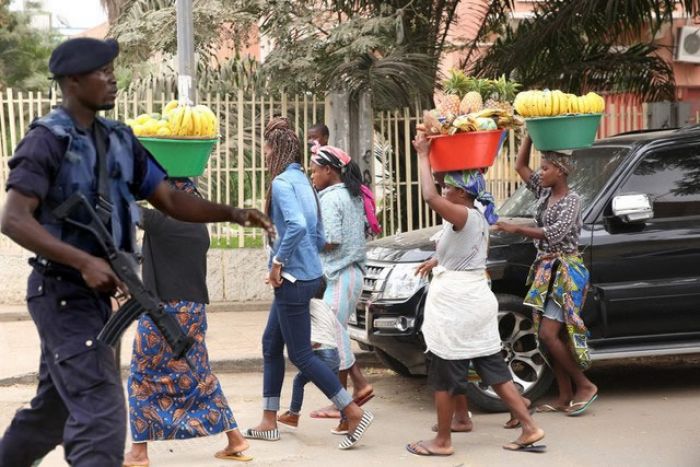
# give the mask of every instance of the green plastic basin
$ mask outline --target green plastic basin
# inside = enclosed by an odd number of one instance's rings
[[[541,151],[551,151],[589,147],[595,139],[596,133],[601,120],[602,114],[583,114],[579,115],[571,115],[550,117],[530,118],[525,119],[527,129],[535,147]]]
[[[146,147],[166,171],[170,177],[192,177],[202,175],[207,164],[212,150],[218,140],[217,138],[207,139],[173,139],[146,137],[138,137],[139,141]]]

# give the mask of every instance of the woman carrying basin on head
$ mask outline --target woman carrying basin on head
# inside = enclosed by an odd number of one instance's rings
[[[437,244],[436,255],[428,266],[433,268],[433,277],[426,301],[422,331],[424,336],[428,353],[428,379],[434,390],[438,421],[436,437],[429,441],[419,441],[407,445],[407,451],[417,455],[450,455],[454,453],[451,438],[451,428],[455,407],[455,397],[466,394],[470,363],[474,366],[484,383],[490,385],[503,400],[523,427],[519,439],[502,447],[511,450],[531,450],[544,448],[533,444],[544,438],[544,431],[537,426],[528,411],[526,404],[513,383],[511,374],[501,354],[502,347],[497,321],[498,303],[490,288],[485,270],[488,246],[489,226],[496,221],[492,196],[485,189],[485,183],[481,170],[469,170],[445,173],[442,197],[438,194],[433,181],[428,155],[430,143],[420,131],[413,143],[418,153],[420,177],[423,197],[430,207],[443,218],[443,229]],[[483,211],[476,208],[475,200],[480,201]],[[423,273],[423,265],[418,272]]]
[[[568,186],[568,176],[574,169],[572,156],[545,150],[539,172],[533,172],[529,167],[531,141],[528,135],[521,146],[516,163],[516,170],[527,186],[538,197],[536,214],[537,228],[500,222],[496,225],[500,230],[532,238],[538,251],[537,257],[532,266],[528,280],[531,287],[523,303],[534,308],[534,319],[539,328],[538,337],[549,352],[559,391],[558,400],[538,407],[538,412],[562,412],[573,417],[584,413],[597,397],[597,387],[585,376],[583,369],[591,365],[586,340],[587,329],[581,317],[581,312],[588,288],[589,274],[578,251],[581,225],[581,197]]]

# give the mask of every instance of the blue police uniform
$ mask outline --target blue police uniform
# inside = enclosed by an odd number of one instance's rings
[[[41,354],[38,390],[29,407],[18,412],[0,442],[0,467],[27,467],[60,444],[64,446],[67,461],[74,466],[121,466],[126,432],[126,416],[124,396],[112,349],[97,341],[96,337],[112,313],[109,296],[88,288],[79,271],[63,265],[35,258],[32,262],[34,269],[28,278],[27,305],[41,339]],[[33,123],[9,163],[10,171],[6,187],[41,200],[35,216],[49,233],[67,243],[96,256],[105,256],[94,238],[79,229],[54,218],[50,211],[76,191],[80,191],[95,203],[97,198],[97,154],[95,138],[104,136],[112,211],[108,222],[117,245],[126,250],[135,249],[134,225],[137,220],[136,200],[149,197],[166,175],[128,128],[118,122],[97,118],[94,125],[102,125],[102,132],[79,128],[64,109],[59,108]],[[69,63],[74,69],[81,66],[89,71],[103,66],[114,58],[113,43],[98,41],[102,46],[92,63]],[[51,69],[56,75],[72,73],[59,59]],[[66,56],[74,57],[76,48],[66,47],[64,42],[54,53],[61,48]]]

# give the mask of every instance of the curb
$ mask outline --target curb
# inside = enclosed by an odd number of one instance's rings
[[[213,373],[227,373],[231,374],[242,373],[253,373],[257,372],[262,373],[263,369],[263,357],[255,357],[251,358],[209,361]],[[38,380],[38,372],[32,372],[23,375],[19,375],[0,379],[0,387],[6,387],[16,385],[34,385]],[[361,364],[363,368],[385,368],[372,352],[363,352],[356,355],[356,361]],[[129,366],[121,366],[120,372],[123,379],[129,376]],[[286,371],[294,371],[297,369],[286,358]]]
[[[256,301],[252,302],[216,302],[209,304],[206,309],[208,313],[246,312],[265,312],[269,311],[272,302],[266,301]],[[31,321],[31,316],[25,307],[22,311],[0,311],[0,323],[7,322]],[[1,303],[0,308],[2,308]]]

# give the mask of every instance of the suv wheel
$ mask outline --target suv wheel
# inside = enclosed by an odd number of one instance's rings
[[[538,348],[534,326],[531,316],[531,309],[522,304],[522,298],[510,295],[497,295],[499,306],[498,320],[500,333],[503,344],[503,351],[504,357],[511,371],[516,388],[526,397],[534,401],[544,395],[552,383],[553,375],[543,355]],[[481,383],[478,375],[470,370],[468,394],[470,402],[482,409],[491,412],[499,412],[508,410],[505,405],[491,387]]]

